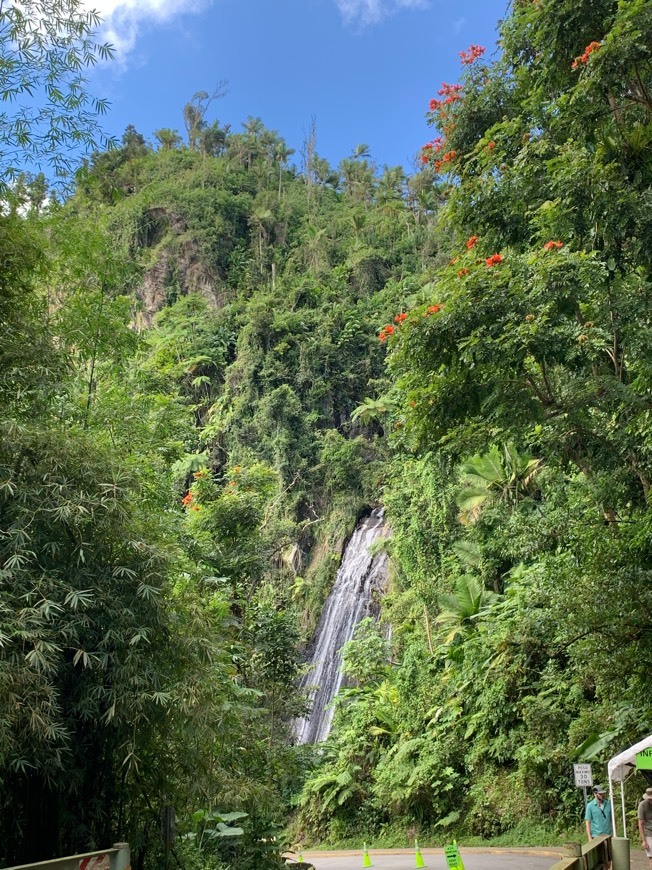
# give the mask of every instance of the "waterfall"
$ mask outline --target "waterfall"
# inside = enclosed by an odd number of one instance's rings
[[[385,533],[384,510],[379,507],[359,523],[347,545],[332,589],[322,611],[313,643],[309,663],[312,667],[300,682],[303,689],[315,688],[310,698],[311,711],[306,718],[297,720],[295,732],[297,743],[316,743],[325,739],[329,733],[333,716],[332,702],[339,690],[342,683],[340,651],[345,642],[351,639],[358,622],[377,611],[376,596],[385,590],[387,578],[387,557],[385,552],[369,555],[369,546]]]

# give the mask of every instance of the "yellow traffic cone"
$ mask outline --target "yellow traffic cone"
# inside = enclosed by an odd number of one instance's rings
[[[363,867],[367,868],[373,866],[369,855],[366,843],[363,843]]]
[[[463,863],[461,855],[459,851],[456,840],[453,841],[458,853],[458,870],[465,870],[464,863]]]
[[[423,868],[426,866],[419,847],[417,839],[415,842],[415,868]]]
[[[299,848],[297,852],[297,863],[303,863],[303,858],[301,848]]]

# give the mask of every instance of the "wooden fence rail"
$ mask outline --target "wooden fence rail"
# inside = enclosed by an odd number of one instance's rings
[[[65,857],[30,864],[20,865],[11,868],[7,870],[131,870],[130,863],[130,849],[127,843],[117,843],[112,848],[100,851]]]
[[[602,870],[609,856],[609,846],[611,837],[607,836],[601,836],[593,839],[588,843],[582,846],[573,847],[569,847],[569,849],[576,848],[577,854],[566,857],[562,859],[553,865],[549,870]]]

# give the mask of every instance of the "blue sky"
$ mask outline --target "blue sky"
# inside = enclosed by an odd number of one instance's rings
[[[120,136],[129,122],[148,138],[159,127],[173,127],[183,133],[182,107],[196,91],[211,91],[220,80],[227,79],[227,95],[212,106],[207,119],[230,123],[236,132],[248,115],[259,116],[268,128],[277,130],[298,153],[313,115],[316,120],[318,154],[335,164],[363,142],[370,146],[372,157],[379,166],[401,164],[408,168],[420,146],[433,135],[424,121],[428,103],[443,81],[456,81],[460,70],[458,52],[475,42],[486,46],[488,55],[495,51],[496,24],[506,11],[506,0],[357,0],[100,0],[92,4],[104,14],[110,37],[119,48],[117,60],[90,75],[94,95],[108,97],[112,107],[104,123],[107,132]]]

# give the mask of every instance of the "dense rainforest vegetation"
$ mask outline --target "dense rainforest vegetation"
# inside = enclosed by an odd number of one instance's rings
[[[239,133],[213,119],[220,94],[197,93],[184,108],[185,134],[162,127],[151,144],[132,126],[114,147],[104,148],[79,83],[53,89],[46,112],[4,114],[0,294],[0,859],[11,864],[128,841],[138,870],[161,858],[161,812],[176,809],[175,859],[181,867],[280,867],[283,845],[378,839],[399,844],[416,831],[422,840],[500,836],[548,840],[578,824],[580,801],[569,772],[572,760],[604,760],[650,730],[646,682],[652,662],[650,482],[652,478],[652,2],[642,0],[516,0],[501,28],[500,58],[488,62],[479,45],[462,52],[460,82],[434,87],[427,118],[437,135],[422,148],[415,171],[377,166],[365,144],[333,167],[318,154],[318,131],[312,124],[299,155],[255,117]],[[360,516],[378,504],[386,506],[391,582],[381,616],[392,632],[365,621],[344,655],[349,684],[337,701],[333,732],[320,748],[292,745],[292,721],[306,709],[296,679],[346,541]],[[25,61],[25,19],[3,9],[1,93],[6,104],[41,86],[60,58],[34,43]],[[26,5],[70,23],[64,42],[80,66],[109,52],[92,41],[96,20],[68,0]],[[99,143],[64,195],[21,169],[21,160],[47,159],[63,172],[68,141]]]

